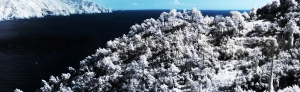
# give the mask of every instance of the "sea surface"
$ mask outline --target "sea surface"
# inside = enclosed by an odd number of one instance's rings
[[[59,76],[63,73],[68,73],[67,67],[71,66],[78,69],[79,62],[89,55],[93,54],[100,47],[105,48],[107,40],[108,41],[128,33],[129,29],[132,25],[142,23],[145,19],[152,18],[157,19],[162,12],[169,12],[169,10],[127,10],[123,11],[114,11],[114,13],[104,14],[89,14],[65,16],[50,16],[43,18],[24,19],[5,21],[0,21],[0,92],[12,92],[16,87],[26,92],[30,92],[34,91],[42,86],[41,79],[48,80],[51,75],[55,76]],[[230,11],[228,10],[201,10],[202,14],[212,16],[219,15],[228,16]],[[246,10],[240,10],[242,11],[250,12]]]

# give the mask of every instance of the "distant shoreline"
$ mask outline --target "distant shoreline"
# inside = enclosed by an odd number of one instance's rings
[[[198,9],[201,11],[237,11],[235,10],[240,11],[249,11],[251,10],[243,9],[227,9],[223,10],[219,9]],[[112,11],[133,11],[138,10],[136,11],[143,10],[172,10],[170,9],[116,9]],[[176,10],[180,11],[185,9],[177,9]],[[184,10],[192,10],[190,9],[186,9]]]

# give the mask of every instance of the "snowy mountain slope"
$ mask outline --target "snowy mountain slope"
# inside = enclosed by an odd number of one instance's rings
[[[219,16],[213,17],[203,16],[199,10],[193,9],[189,11],[179,12],[172,10],[168,13],[164,12],[158,19],[148,19],[139,25],[137,24],[132,26],[129,33],[112,41],[107,41],[107,47],[98,49],[95,54],[80,62],[80,68],[76,69],[69,67],[70,73],[63,73],[61,77],[57,77],[51,76],[49,81],[42,80],[44,86],[37,90],[40,91],[120,91],[147,91],[158,91],[165,92],[176,91],[208,92],[227,91],[242,92],[247,91],[251,92],[256,91],[261,92],[265,91],[292,92],[299,92],[300,79],[300,37],[298,12],[296,12],[298,8],[292,6],[285,8],[287,12],[282,12],[281,7],[286,7],[286,4],[294,4],[299,5],[297,0],[287,0],[284,2],[275,1],[259,9],[254,9],[249,13],[242,13],[235,11],[230,12],[230,16],[223,17]],[[260,13],[268,6],[279,6],[280,10],[268,10],[266,11],[281,12],[283,16],[271,20],[263,16],[271,16],[267,13]]]
[[[22,19],[26,18],[37,17],[42,17],[48,15],[53,15],[57,16],[59,15],[66,16],[71,14],[92,13],[107,13],[112,12],[111,9],[106,8],[100,5],[95,3],[88,0],[1,0],[0,3],[0,20]]]

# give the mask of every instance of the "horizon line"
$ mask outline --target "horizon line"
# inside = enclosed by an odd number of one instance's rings
[[[125,10],[173,10],[171,9],[111,9],[115,11],[116,10],[120,11]],[[201,11],[202,10],[232,10],[232,11],[236,10],[240,11],[238,10],[245,10],[249,11],[252,9],[197,9]],[[175,9],[178,10],[192,10],[190,9]]]

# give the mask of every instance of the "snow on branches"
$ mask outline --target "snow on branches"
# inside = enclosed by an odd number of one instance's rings
[[[299,83],[300,71],[299,67],[300,63],[299,37],[299,19],[296,17],[291,17],[292,12],[284,13],[288,15],[272,20],[263,18],[270,15],[262,15],[263,9],[267,9],[269,13],[275,9],[285,6],[277,1],[258,9],[254,8],[250,13],[234,11],[230,12],[230,16],[218,16],[214,17],[208,16],[203,16],[201,12],[195,8],[189,11],[184,10],[183,12],[172,9],[170,12],[163,12],[158,19],[146,19],[143,23],[134,25],[130,29],[129,34],[123,36],[107,42],[107,47],[98,49],[96,53],[80,62],[80,69],[76,70],[69,68],[71,74],[67,73],[59,77],[51,76],[49,82],[43,81],[44,87],[40,88],[40,91],[104,91],[202,91],[282,91],[299,90]],[[288,0],[289,4],[297,4],[298,1]]]

